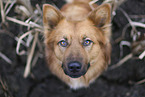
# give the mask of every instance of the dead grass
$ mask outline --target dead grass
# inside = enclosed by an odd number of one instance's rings
[[[14,97],[10,94],[6,81],[3,80],[0,74],[0,87],[4,93],[4,97]]]
[[[12,61],[5,55],[1,52],[0,53],[0,57],[7,62],[7,63],[12,64]]]
[[[39,48],[38,46],[39,49],[40,47],[42,52],[42,48],[40,46],[43,46],[39,43],[36,42],[39,40],[38,35],[41,33],[43,33],[43,29],[41,21],[42,21],[42,12],[40,7],[37,3],[35,11],[34,9],[33,11],[30,1],[31,0],[1,0],[0,2],[1,6],[1,10],[2,22],[4,24],[7,22],[5,21],[10,21],[19,24],[21,26],[26,26],[28,31],[23,34],[19,37],[15,37],[15,38],[17,41],[16,53],[19,55],[27,55],[27,59],[26,66],[24,74],[24,77],[27,77],[29,75],[32,65],[31,67],[32,61],[34,65],[34,63],[36,63],[39,56],[40,52],[38,53],[37,51],[37,59],[35,56],[34,61],[33,60],[33,59],[36,47],[38,47],[35,45],[39,44]],[[26,21],[21,20],[14,18],[16,17],[10,17],[6,15],[11,11],[11,9],[15,4],[16,6],[16,12],[17,12],[22,15],[22,17],[26,19]],[[0,57],[2,57],[6,62],[11,64],[13,62],[8,58],[4,55],[5,54],[0,53]],[[23,48],[21,51],[21,45],[26,46],[24,47],[28,48],[28,51],[23,50]],[[22,5],[17,5],[17,2],[21,4]],[[30,52],[29,50],[30,48]],[[23,40],[24,39],[26,40]]]
[[[110,69],[114,69],[120,66],[127,61],[137,55],[138,55],[138,59],[143,59],[145,56],[145,35],[144,33],[137,30],[137,27],[144,28],[145,28],[145,24],[140,22],[136,22],[132,20],[131,19],[127,13],[122,9],[121,8],[118,10],[122,10],[121,11],[127,19],[129,23],[125,26],[122,32],[122,36],[115,40],[116,43],[120,42],[120,47],[121,51],[120,51],[121,53],[120,54],[122,58],[123,54],[122,56],[123,52],[123,46],[127,46],[131,49],[131,53],[127,55],[123,58],[117,63],[115,64],[111,67],[110,68]],[[130,37],[132,38],[132,42],[126,41],[124,41],[125,37],[125,35],[127,28],[128,28],[130,27],[132,28],[130,32]],[[140,16],[139,17],[140,19]]]

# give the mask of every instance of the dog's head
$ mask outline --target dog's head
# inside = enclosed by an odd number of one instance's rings
[[[109,41],[110,33],[110,6],[107,4],[102,5],[93,11],[89,13],[89,14],[85,19],[78,21],[73,21],[69,20],[64,16],[62,14],[59,10],[50,5],[46,4],[43,7],[43,20],[44,26],[45,42],[47,51],[46,54],[49,60],[49,64],[54,64],[54,58],[56,62],[58,60],[60,64],[56,65],[58,66],[63,70],[65,74],[73,78],[77,78],[83,75],[85,75],[89,68],[92,67],[93,69],[93,65],[102,65],[100,66],[102,67],[98,66],[95,70],[98,72],[97,70],[101,70],[99,69],[107,66],[105,65],[108,64],[110,60],[110,45]]]

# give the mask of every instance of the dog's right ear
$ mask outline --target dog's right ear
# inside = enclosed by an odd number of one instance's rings
[[[46,30],[50,31],[55,27],[56,27],[60,20],[63,19],[63,16],[59,10],[52,6],[48,4],[44,4],[43,7],[43,22],[45,32]]]
[[[89,16],[89,19],[93,21],[95,25],[95,26],[100,27],[102,27],[108,24],[110,24],[111,20],[111,8],[110,4],[103,4],[101,5],[91,12]]]

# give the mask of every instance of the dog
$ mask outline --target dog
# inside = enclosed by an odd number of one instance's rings
[[[93,11],[89,5],[90,0],[73,0],[73,2],[71,3],[66,3],[60,10],[52,6],[53,5],[45,4],[43,6],[43,16],[44,34],[45,40],[44,38],[45,48],[46,60],[50,71],[69,86],[73,89],[78,89],[84,87],[88,87],[90,83],[94,82],[95,79],[107,68],[110,61],[111,43],[110,45],[111,27],[111,6],[108,4],[103,4],[99,6],[94,4],[93,6],[97,8],[93,9]]]

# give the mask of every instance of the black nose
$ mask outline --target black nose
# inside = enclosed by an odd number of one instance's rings
[[[68,64],[68,68],[70,72],[75,73],[79,72],[80,71],[82,66],[81,65],[79,62],[72,62]]]

